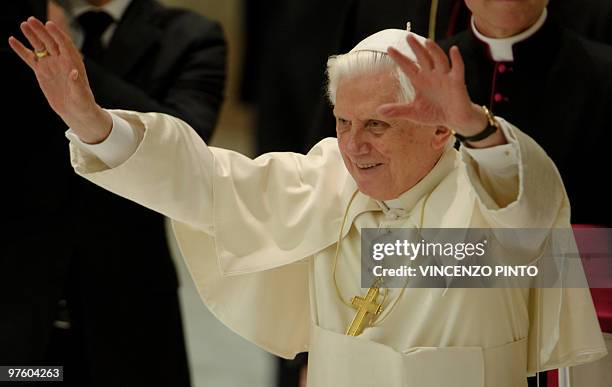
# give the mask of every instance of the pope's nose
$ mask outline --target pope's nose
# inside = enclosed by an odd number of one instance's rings
[[[351,132],[348,136],[346,149],[349,154],[353,156],[359,156],[367,154],[370,150],[370,146],[366,138],[366,133],[360,130],[356,130]]]

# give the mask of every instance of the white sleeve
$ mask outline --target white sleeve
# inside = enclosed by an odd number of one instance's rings
[[[70,141],[70,161],[76,173],[106,189],[155,211],[210,234],[213,220],[213,179],[215,167],[215,161],[211,150],[194,130],[182,120],[161,113],[141,113],[117,110],[113,110],[113,128],[109,137],[102,143],[93,146],[81,143],[75,138]],[[118,142],[113,141],[119,133]],[[116,142],[117,148],[112,147]]]
[[[111,168],[115,168],[129,159],[131,155],[135,152],[143,137],[142,131],[134,127],[124,119],[113,113],[109,112],[112,118],[112,128],[110,133],[104,141],[96,144],[90,144],[83,142],[70,128],[66,133],[66,137],[74,144],[82,150],[95,156]]]
[[[488,196],[496,202],[496,207],[502,208],[516,200],[520,191],[519,170],[519,165],[521,162],[519,142],[510,124],[500,118],[499,122],[504,135],[509,143],[487,148],[470,148],[466,146],[461,146],[461,151],[463,155],[463,160],[468,164],[478,177],[479,183],[487,193],[481,192],[482,196]]]
[[[507,144],[500,145],[487,148],[472,148],[465,146],[461,147],[477,164],[481,173],[486,172],[487,175],[497,175],[507,177],[516,176],[518,173],[518,166],[519,160],[518,151],[519,147],[517,139],[509,125],[504,121],[500,121],[500,126],[503,133],[508,142]]]

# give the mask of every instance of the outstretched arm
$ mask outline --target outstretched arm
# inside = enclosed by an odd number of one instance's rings
[[[109,113],[100,107],[96,102],[88,82],[87,76],[81,55],[68,36],[51,21],[44,24],[34,17],[31,17],[20,25],[21,29],[33,50],[29,49],[12,35],[9,39],[9,45],[34,72],[40,87],[51,107],[84,143],[98,143],[104,140],[109,134],[112,128],[112,119]]]
[[[388,48],[388,53],[410,80],[415,90],[415,99],[409,103],[399,103],[383,105],[379,110],[381,114],[391,117],[399,117],[426,125],[446,127],[461,135],[468,137],[479,133],[487,127],[487,116],[483,109],[472,102],[468,94],[464,78],[464,66],[462,58],[457,47],[450,48],[450,61],[444,52],[436,43],[429,39],[423,45],[410,33],[406,39],[417,60],[417,64],[392,47]],[[502,130],[498,130],[494,133],[481,141],[470,142],[469,145],[474,148],[484,148],[503,144],[507,142]]]

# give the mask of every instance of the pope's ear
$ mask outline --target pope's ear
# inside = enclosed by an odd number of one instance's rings
[[[442,126],[437,126],[435,130],[432,140],[432,147],[435,149],[440,149],[444,148],[449,139],[450,136],[452,136],[452,132],[449,128]]]

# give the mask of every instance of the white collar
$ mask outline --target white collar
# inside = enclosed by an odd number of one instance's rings
[[[502,38],[500,39],[488,37],[479,32],[475,25],[474,18],[472,15],[471,26],[473,32],[477,38],[487,44],[489,47],[492,59],[497,62],[506,61],[514,61],[512,46],[516,43],[524,40],[530,37],[538,31],[544,23],[547,17],[547,9],[545,8],[536,22],[528,29],[516,35],[506,38]]]
[[[88,11],[95,10],[104,11],[107,13],[117,22],[122,18],[127,8],[130,4],[132,0],[113,0],[101,7],[94,6],[85,0],[70,0],[72,7],[71,13],[71,17],[75,19],[79,16]]]

